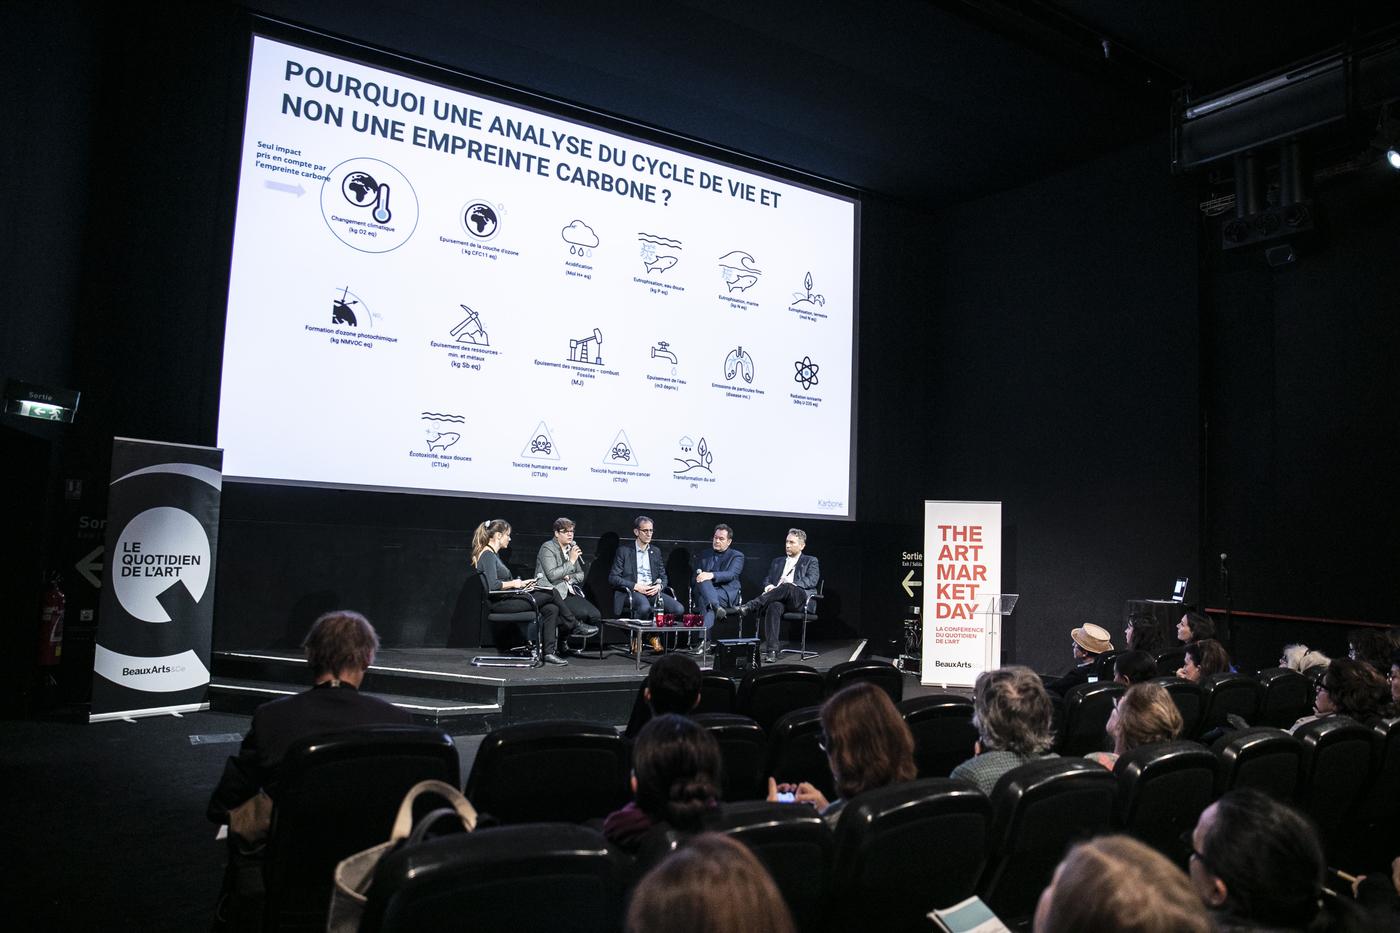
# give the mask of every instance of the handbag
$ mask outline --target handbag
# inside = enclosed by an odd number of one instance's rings
[[[388,841],[349,856],[337,864],[334,874],[334,884],[327,924],[327,933],[353,933],[359,929],[375,870],[382,859],[402,845],[412,845],[422,841],[431,827],[445,816],[455,816],[464,830],[470,833],[477,825],[477,814],[471,803],[454,787],[439,780],[426,780],[420,782],[408,791],[400,806]],[[412,820],[413,806],[417,798],[424,793],[434,794],[451,803],[451,808],[437,809],[426,815],[415,825]]]

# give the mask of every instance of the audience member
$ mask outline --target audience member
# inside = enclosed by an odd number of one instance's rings
[[[672,653],[659,658],[651,664],[640,695],[634,707],[624,734],[629,738],[635,738],[643,726],[655,716],[667,714],[690,715],[698,705],[701,697],[702,672],[695,661],[681,654]]]
[[[606,817],[603,830],[609,841],[626,851],[635,851],[648,830],[661,823],[684,832],[699,832],[704,816],[717,808],[720,795],[721,771],[721,753],[717,742],[711,734],[688,718],[674,714],[663,714],[647,723],[641,730],[633,747],[633,772],[631,780],[634,800]]]
[[[795,925],[782,896],[765,867],[747,847],[729,837],[708,832],[698,836],[658,864],[641,879],[632,896],[625,921],[625,933],[732,933],[743,929],[744,933],[795,933]]]
[[[1192,642],[1186,645],[1183,666],[1177,671],[1177,676],[1195,683],[1200,683],[1214,674],[1229,672],[1231,668],[1228,654],[1222,644],[1213,638],[1209,638]]]
[[[1366,627],[1350,629],[1347,634],[1349,659],[1365,662],[1383,676],[1388,671],[1391,655],[1395,647],[1392,643],[1387,629]]]
[[[364,615],[344,610],[328,613],[317,619],[302,643],[314,687],[302,693],[265,702],[255,710],[250,727],[236,756],[229,758],[206,811],[211,822],[229,822],[229,812],[253,799],[262,789],[275,799],[278,770],[287,751],[297,741],[312,735],[353,729],[358,726],[385,724],[411,724],[409,712],[380,699],[359,693],[359,688],[380,644],[376,632]]]
[[[1300,672],[1305,672],[1315,667],[1328,665],[1331,659],[1321,652],[1309,649],[1305,644],[1291,644],[1284,647],[1279,663],[1280,667]]]
[[[1114,657],[1114,682],[1129,685],[1146,682],[1157,676],[1156,660],[1153,654],[1144,650],[1129,650]]]
[[[1191,610],[1183,614],[1177,626],[1176,632],[1178,640],[1185,643],[1215,638],[1215,625],[1208,615]]]
[[[1365,725],[1375,725],[1381,720],[1384,706],[1391,695],[1382,676],[1367,662],[1349,659],[1335,659],[1330,663],[1318,687],[1314,705],[1314,714],[1300,718],[1289,730],[1295,732],[1301,727],[1316,720],[1340,715],[1349,717]]]
[[[1247,788],[1229,791],[1204,810],[1190,836],[1189,873],[1193,887],[1215,917],[1217,928],[1223,931],[1268,929],[1307,930],[1319,913],[1325,866],[1323,851],[1315,829],[1303,815],[1258,790]]]
[[[769,800],[776,800],[779,792],[795,794],[796,802],[814,805],[833,829],[848,799],[868,790],[913,780],[918,774],[913,757],[914,743],[912,733],[885,691],[870,683],[855,683],[838,691],[825,702],[821,710],[822,742],[834,780],[838,799],[828,802],[821,792],[808,782],[780,785],[769,777]]]
[[[1009,666],[980,674],[975,682],[973,724],[980,736],[974,747],[974,756],[956,767],[950,776],[971,781],[990,795],[1001,776],[1010,770],[1033,759],[1057,756],[1049,750],[1054,741],[1051,729],[1052,709],[1050,698],[1039,677],[1029,667]]]
[[[1112,770],[1121,755],[1140,746],[1170,741],[1179,737],[1184,726],[1179,710],[1166,689],[1154,683],[1139,683],[1130,687],[1116,703],[1106,726],[1106,732],[1114,740],[1113,752],[1094,752],[1085,756]]]
[[[1094,670],[1100,656],[1113,648],[1109,632],[1101,626],[1089,624],[1075,628],[1071,631],[1072,653],[1076,665],[1069,672],[1045,683],[1046,690],[1063,695],[1074,687],[1087,682]]]
[[[1196,895],[1186,875],[1161,854],[1145,844],[1126,836],[1116,835],[1097,838],[1074,846],[1057,868],[1051,882],[1040,897],[1034,916],[1034,933],[1209,933],[1214,929],[1209,914]]]
[[[1400,719],[1400,648],[1392,652],[1391,663],[1388,674],[1389,690],[1389,702],[1383,705],[1379,714],[1386,720]]]
[[[1143,651],[1155,657],[1165,649],[1165,641],[1161,628],[1151,616],[1141,615],[1130,615],[1124,628],[1126,649],[1130,651]]]

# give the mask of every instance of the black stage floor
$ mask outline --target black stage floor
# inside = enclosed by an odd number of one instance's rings
[[[547,719],[575,719],[616,724],[626,723],[649,660],[660,655],[645,654],[639,672],[635,658],[609,647],[600,660],[597,650],[569,657],[569,665],[534,668],[473,667],[472,656],[493,654],[492,649],[381,648],[362,688],[412,711],[417,722],[436,725],[453,734],[483,734],[502,725]],[[214,652],[209,696],[212,710],[247,713],[267,699],[304,690],[309,680],[303,656],[295,652],[256,649]],[[823,672],[850,658],[858,644],[856,640],[809,644],[817,655],[803,661],[794,654],[782,655],[782,664],[802,663]],[[921,686],[916,675],[905,677],[905,696],[915,696],[941,689]]]

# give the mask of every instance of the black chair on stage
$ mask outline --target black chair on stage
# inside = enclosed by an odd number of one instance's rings
[[[1356,865],[1351,857],[1355,855],[1362,840],[1356,837],[1354,820],[1369,789],[1376,749],[1376,736],[1373,730],[1342,715],[1315,720],[1300,727],[1295,734],[1303,746],[1298,801],[1300,808],[1310,815],[1319,828],[1331,865],[1344,868]]]
[[[801,634],[800,649],[785,648],[780,652],[797,654],[802,661],[818,655],[818,652],[807,649],[807,632],[809,623],[818,620],[818,610],[820,601],[824,598],[824,579],[818,581],[817,589],[809,596],[799,611],[784,611],[781,621],[790,625],[801,624]]]
[[[764,799],[766,795],[766,775],[765,769],[768,747],[767,736],[753,719],[731,713],[700,713],[693,716],[694,721],[711,734],[719,744],[723,763],[722,788],[722,800],[729,801]]]
[[[1042,890],[1048,885],[1055,868],[1071,844],[1108,829],[1117,785],[1113,774],[1100,765],[1083,759],[1051,758],[1028,762],[1004,774],[990,795],[993,814],[990,861],[978,885],[978,894],[1009,927],[1029,917]]]
[[[1201,689],[1197,684],[1175,676],[1157,677],[1150,681],[1161,686],[1168,691],[1183,720],[1182,736],[1188,737],[1197,735],[1202,712],[1203,700]]]
[[[1064,717],[1061,729],[1057,734],[1057,749],[1063,755],[1081,757],[1090,752],[1106,750],[1108,740],[1106,725],[1118,700],[1126,690],[1125,686],[1110,681],[1081,684],[1070,689],[1064,697]]]
[[[842,688],[856,682],[871,682],[885,691],[896,705],[903,699],[904,675],[890,663],[871,659],[861,659],[852,661],[842,662],[832,667],[826,674],[826,691],[828,696]]]
[[[700,705],[696,708],[695,713],[735,713],[737,686],[734,680],[727,675],[716,671],[704,671],[702,676]]]
[[[478,933],[514,933],[521,930],[615,931],[622,928],[628,867],[596,830],[571,824],[545,823],[487,828],[440,837],[390,853],[381,860],[372,881],[360,930],[364,933],[407,933],[424,930],[469,929]]]
[[[1214,799],[1218,759],[1199,743],[1188,741],[1172,741],[1135,748],[1119,758],[1113,772],[1117,785],[1113,817],[1114,825],[1174,860],[1182,860],[1179,841],[1181,833],[1194,827],[1201,813]]]
[[[836,851],[832,885],[833,930],[925,931],[931,927],[926,915],[933,909],[948,907],[972,895],[990,854],[991,801],[974,786],[959,780],[932,778],[876,789],[853,797],[844,807],[834,835]]]
[[[387,839],[404,796],[419,780],[438,779],[456,787],[460,779],[458,754],[450,736],[435,728],[385,725],[307,738],[290,748],[283,762],[263,868],[265,895],[263,928],[269,931],[324,930],[337,862]]]
[[[914,736],[915,744],[914,756],[920,778],[947,777],[955,767],[973,756],[978,734],[972,723],[973,704],[971,698],[958,694],[933,694],[900,701],[898,709]]]
[[[533,667],[542,666],[538,610],[510,611],[499,606],[504,599],[524,598],[529,595],[516,592],[491,594],[488,590],[484,574],[475,570],[469,570],[464,586],[460,604],[467,615],[475,615],[479,645],[509,645],[507,654],[473,656],[472,666],[497,667]]]
[[[811,933],[827,930],[833,856],[833,837],[824,820],[811,807],[755,801],[724,805],[706,828],[730,836],[746,845],[766,867],[790,909],[798,930]]]
[[[1211,750],[1218,760],[1216,790],[1217,796],[1239,787],[1255,788],[1281,802],[1292,804],[1297,795],[1302,764],[1302,746],[1299,740],[1285,730],[1273,727],[1256,727],[1223,736],[1213,744]]]
[[[1257,722],[1250,720],[1252,725],[1270,726],[1285,729],[1291,727],[1296,721],[1312,712],[1314,690],[1307,678],[1299,672],[1284,668],[1262,670],[1256,678],[1261,688],[1261,696]]]
[[[496,729],[482,740],[464,791],[478,811],[502,824],[537,822],[579,822],[604,817],[630,801],[630,755],[624,741],[611,726],[561,720],[524,723]]]
[[[802,665],[767,666],[748,672],[739,684],[736,702],[736,712],[753,718],[767,731],[784,714],[793,710],[820,704],[823,698],[825,685],[822,675],[813,668]]]
[[[827,755],[820,746],[822,731],[819,706],[810,706],[787,713],[780,717],[768,733],[768,752],[764,774],[772,777],[779,783],[809,782],[829,800],[836,800],[835,781],[831,773]]]
[[[1162,677],[1175,676],[1184,663],[1185,657],[1185,646],[1165,649],[1155,657],[1158,675]]]
[[[1196,734],[1203,735],[1216,728],[1229,728],[1228,715],[1235,715],[1252,725],[1257,722],[1262,693],[1259,683],[1248,675],[1229,672],[1222,672],[1202,679],[1200,684],[1202,696],[1202,711]]]

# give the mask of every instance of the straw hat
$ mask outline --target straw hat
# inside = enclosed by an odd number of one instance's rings
[[[1087,624],[1072,630],[1071,636],[1074,642],[1087,653],[1094,654],[1101,654],[1113,649],[1110,633],[1100,626],[1093,624]]]

